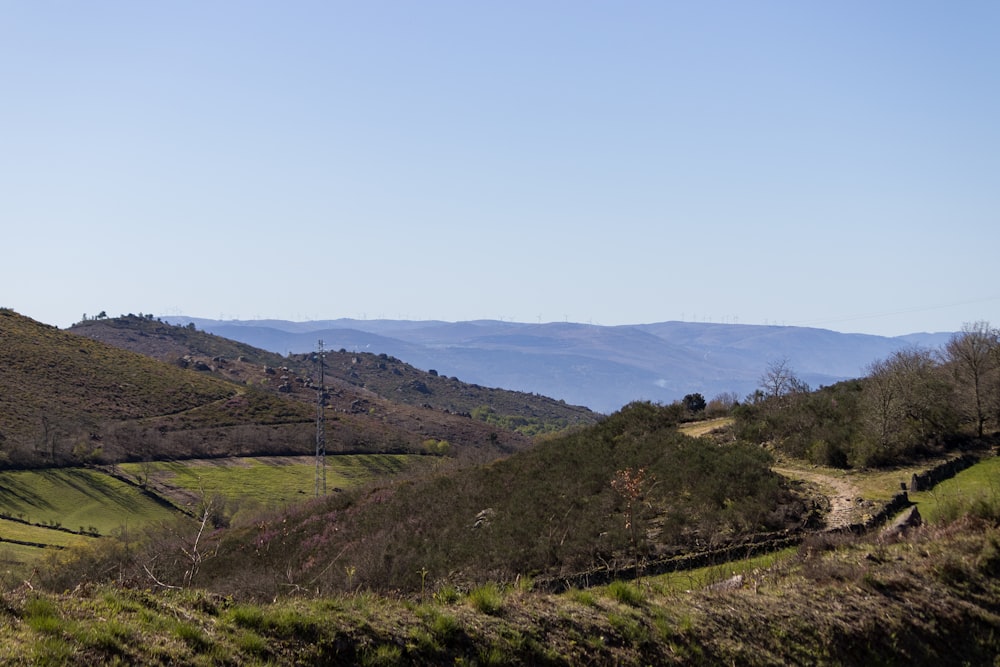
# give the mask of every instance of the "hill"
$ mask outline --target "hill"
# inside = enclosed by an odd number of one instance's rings
[[[179,663],[218,664],[654,664],[990,664],[1000,649],[996,601],[1000,592],[1000,506],[989,490],[997,459],[991,458],[964,472],[960,496],[917,500],[949,509],[934,523],[866,536],[846,531],[798,535],[802,546],[723,565],[626,581],[629,533],[620,521],[628,515],[625,500],[608,498],[605,475],[619,467],[648,463],[651,474],[635,515],[641,543],[670,544],[668,536],[720,535],[737,525],[758,525],[764,515],[742,509],[775,500],[760,455],[671,435],[667,409],[636,403],[598,425],[478,469],[435,478],[443,493],[432,495],[415,479],[316,500],[210,534],[187,522],[122,542],[106,538],[54,560],[27,581],[0,582],[0,657],[10,664]],[[590,551],[617,578],[604,587],[594,572],[564,593],[555,594],[544,576],[533,576],[531,562],[563,567]],[[680,532],[654,520],[675,503],[682,522]],[[596,538],[587,523],[604,515],[620,523]],[[491,505],[471,517],[469,510],[486,498]],[[580,470],[579,480],[567,479],[567,469]]]
[[[770,457],[759,448],[736,443],[720,444],[680,435],[670,409],[637,402],[592,427],[544,439],[531,448],[485,465],[438,470],[354,492],[339,493],[275,512],[205,539],[202,546],[214,555],[203,563],[196,584],[225,594],[273,597],[290,585],[328,591],[362,586],[374,590],[416,590],[418,586],[465,585],[509,581],[523,575],[554,580],[584,571],[599,570],[599,577],[631,568],[636,557],[652,562],[682,553],[741,542],[756,532],[800,529],[809,519],[809,508],[784,480],[769,469]],[[158,559],[160,581],[174,581],[183,576],[184,560]],[[154,556],[133,545],[134,577],[144,578],[141,563]],[[635,496],[622,488],[616,479],[634,474]],[[160,540],[151,547],[159,554],[173,549]]]
[[[844,334],[817,328],[677,322],[619,326],[604,326],[567,323],[532,324],[483,320],[467,322],[344,319],[304,322],[272,320],[230,321],[168,316],[167,322],[188,325],[280,353],[303,353],[314,349],[317,337],[326,341],[330,347],[392,355],[422,369],[460,378],[466,382],[542,394],[608,414],[635,399],[669,403],[695,391],[709,398],[725,392],[734,392],[741,397],[755,389],[769,362],[786,358],[801,379],[815,387],[861,376],[866,365],[912,345],[935,347],[943,344],[951,334],[916,334],[894,338],[856,334]]]
[[[411,416],[411,421],[431,422],[444,420],[442,415],[473,416],[495,428],[533,435],[594,423],[598,415],[584,408],[536,394],[492,388],[461,382],[455,377],[446,377],[434,370],[422,371],[385,353],[350,352],[342,348],[325,352],[325,383],[331,390],[331,406],[342,411],[366,410],[376,396],[381,399],[383,415],[391,404],[395,412]],[[87,320],[70,327],[70,332],[169,362],[195,366],[224,378],[246,383],[267,385],[305,400],[314,400],[314,383],[318,382],[319,368],[315,354],[317,339],[312,337],[309,352],[284,356],[233,340],[196,330],[194,326],[174,326],[146,317],[127,317]],[[410,423],[411,429],[418,432],[427,430],[419,424]]]
[[[62,464],[102,452],[102,456],[120,457],[130,455],[128,443],[105,441],[104,429],[113,424],[123,424],[160,416],[179,419],[197,409],[212,405],[221,406],[238,395],[237,388],[231,383],[163,364],[149,358],[74,336],[7,310],[0,310],[0,382],[4,387],[0,400],[0,444],[5,462],[22,465]]]
[[[316,391],[285,367],[270,366],[249,347],[199,334],[203,347],[196,353],[173,357],[170,363],[43,324],[9,310],[0,310],[0,380],[6,388],[0,396],[0,466],[29,467],[169,458],[301,454],[315,452]],[[461,416],[393,404],[368,391],[331,389],[328,394],[331,413],[327,423],[328,452],[424,452],[426,441],[449,443],[449,454],[487,460],[530,444],[527,437]],[[117,331],[124,339],[133,338],[169,357],[169,350],[189,350],[167,336],[158,338],[136,325],[150,321],[132,316]],[[240,351],[231,361],[217,352],[235,347]]]

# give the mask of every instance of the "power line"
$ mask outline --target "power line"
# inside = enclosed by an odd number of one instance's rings
[[[837,318],[826,318],[799,322],[798,326],[805,326],[881,318],[897,315],[931,311],[960,306],[1000,301],[1000,295],[992,297],[926,306],[919,306],[875,313],[861,314]]]

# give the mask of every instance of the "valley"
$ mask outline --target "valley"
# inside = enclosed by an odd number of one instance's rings
[[[637,400],[606,416],[542,396],[472,385],[382,353],[327,351],[319,378],[316,352],[280,355],[144,316],[86,321],[65,333],[0,310],[0,371],[10,391],[0,401],[0,612],[0,657],[11,664],[122,662],[236,664],[343,661],[371,664],[510,664],[777,663],[933,659],[959,635],[970,659],[993,652],[996,525],[994,430],[976,438],[963,403],[933,403],[916,389],[928,382],[953,382],[950,397],[963,395],[959,367],[926,366],[924,376],[909,376],[907,439],[873,444],[863,418],[874,385],[867,377],[811,391],[782,365],[768,368],[786,387],[730,403],[689,396],[668,405]],[[897,511],[915,504],[927,523],[887,538],[880,532]],[[318,414],[326,430],[326,492],[318,494],[315,441]],[[894,628],[895,643],[882,644],[864,619],[875,612]],[[917,479],[935,480],[906,495]]]

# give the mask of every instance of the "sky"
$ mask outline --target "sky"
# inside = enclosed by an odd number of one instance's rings
[[[149,2],[0,1],[0,306],[62,328],[101,311],[234,319],[380,318],[629,324],[674,320],[810,326],[883,335],[959,330],[965,322],[986,320],[1000,326],[1000,290],[995,261],[1000,231],[1000,3],[899,1],[469,1],[259,2],[236,0]]]

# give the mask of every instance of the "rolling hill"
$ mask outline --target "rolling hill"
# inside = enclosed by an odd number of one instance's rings
[[[324,373],[329,405],[339,412],[357,413],[374,411],[376,415],[398,418],[399,426],[419,433],[427,431],[427,424],[439,422],[455,425],[467,425],[468,417],[475,414],[479,421],[489,421],[491,426],[530,435],[594,423],[599,416],[587,409],[540,395],[469,384],[433,371],[422,371],[386,353],[350,352],[343,348],[325,350]],[[275,388],[289,396],[314,402],[319,373],[314,337],[308,352],[284,356],[240,342],[197,330],[192,326],[173,326],[144,316],[81,321],[67,331],[172,363],[188,365],[229,380]]]
[[[466,382],[541,394],[608,413],[636,399],[668,403],[698,391],[708,398],[732,391],[741,397],[753,391],[769,362],[786,359],[801,379],[815,387],[861,376],[866,365],[899,349],[913,346],[938,347],[952,334],[917,334],[892,338],[800,327],[671,322],[623,326],[603,326],[566,323],[532,324],[483,320],[466,322],[343,319],[308,322],[290,322],[277,320],[227,321],[170,316],[165,320],[182,325],[194,324],[199,329],[280,353],[303,353],[314,349],[319,337],[332,349],[388,354],[424,370],[457,377]]]
[[[0,311],[0,418],[0,465],[7,467],[35,467],[167,458],[307,454],[315,451],[316,390],[309,381],[281,363],[281,357],[211,336],[133,316],[101,329],[105,334],[113,329],[119,346],[57,329],[5,309]],[[530,439],[516,432],[442,410],[389,401],[368,390],[344,383],[328,390],[327,448],[329,452],[423,452],[428,441],[435,443],[435,454],[443,453],[439,444],[446,441],[448,454],[485,461],[527,446]],[[158,351],[159,359],[126,349],[129,344]],[[176,333],[190,334],[192,341],[177,341]]]

